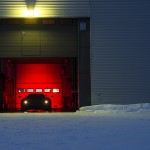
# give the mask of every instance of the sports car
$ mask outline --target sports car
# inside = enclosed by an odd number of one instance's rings
[[[27,94],[29,95],[25,98],[21,100],[21,112],[32,111],[51,111],[51,101],[50,99],[45,97],[44,94]]]

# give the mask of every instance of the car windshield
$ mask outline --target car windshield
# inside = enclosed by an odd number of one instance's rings
[[[29,99],[44,99],[46,97],[42,94],[30,94],[26,97]]]

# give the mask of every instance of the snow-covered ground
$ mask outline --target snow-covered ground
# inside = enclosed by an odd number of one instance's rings
[[[150,150],[150,104],[136,104],[132,105],[103,105],[88,107],[83,107],[78,111],[74,113],[0,113],[0,150]]]

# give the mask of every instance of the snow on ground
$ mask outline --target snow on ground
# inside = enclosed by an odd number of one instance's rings
[[[80,111],[93,112],[97,112],[95,113],[104,111],[107,112],[141,112],[150,111],[150,103],[139,103],[141,104],[137,104],[123,105],[119,105],[107,104],[97,105],[82,107],[81,106]]]
[[[150,145],[149,141],[150,137],[150,104],[136,104],[134,105],[104,105],[88,107],[83,107],[78,111],[74,113],[0,113],[0,150],[65,150],[150,150]]]

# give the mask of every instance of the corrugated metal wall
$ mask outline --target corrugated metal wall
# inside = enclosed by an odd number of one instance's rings
[[[78,44],[77,31],[78,31],[77,24],[65,25],[40,25],[42,26],[34,25],[13,25],[1,24],[0,27],[0,34],[1,32],[0,39],[0,58],[17,57],[69,57],[77,57],[77,42]]]
[[[82,16],[86,17],[90,15],[89,8],[90,7],[89,4],[89,0],[59,0],[51,1],[47,0],[43,2],[42,0],[36,2],[36,6],[37,8],[41,8],[42,11],[43,9],[43,14],[46,18],[46,16],[51,16],[58,17],[56,16],[67,17],[74,17],[72,16],[80,17],[84,17]]]
[[[85,17],[90,16],[90,12],[89,9],[90,5],[89,4],[89,0],[52,0],[54,1],[47,0],[1,0],[0,3],[0,16],[1,18],[12,17],[23,17],[23,10],[24,10],[31,5],[31,7],[33,7],[35,6],[35,9],[39,9],[40,11],[40,15],[39,13],[38,17]],[[34,6],[32,6],[33,4]]]
[[[91,89],[92,95],[92,104],[111,103],[129,103],[146,102],[150,102],[150,37],[150,2],[146,0],[121,0],[91,0],[91,79],[92,85]]]

